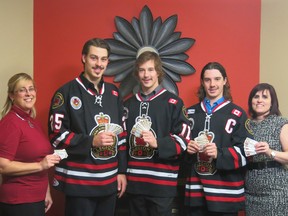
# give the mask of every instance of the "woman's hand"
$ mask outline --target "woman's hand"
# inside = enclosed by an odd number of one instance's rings
[[[40,160],[40,164],[43,170],[49,169],[50,168],[54,166],[54,165],[59,163],[61,159],[60,156],[59,156],[55,154],[49,154],[51,155],[47,155],[41,162]]]
[[[262,153],[265,154],[270,157],[271,153],[271,150],[268,143],[266,142],[259,142],[255,144],[255,150],[257,153],[258,154]]]

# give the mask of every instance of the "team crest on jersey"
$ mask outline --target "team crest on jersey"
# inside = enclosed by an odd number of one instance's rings
[[[248,132],[253,135],[254,135],[253,131],[252,131],[250,123],[252,121],[249,119],[248,118],[245,122],[245,127]]]
[[[198,152],[197,155],[197,161],[194,165],[195,171],[200,175],[214,175],[216,172],[217,171],[215,163],[212,157],[210,157],[201,152]],[[210,143],[213,142],[215,135],[213,132],[209,131],[200,131],[197,136],[206,135],[208,140]]]
[[[116,136],[114,137],[113,138],[113,145],[109,146],[107,146],[95,147],[91,148],[91,156],[95,159],[103,160],[107,160],[116,156],[117,154],[117,149],[118,137]],[[96,135],[100,133],[105,131],[105,124],[110,122],[111,119],[110,116],[101,112],[99,115],[95,115],[94,119],[96,124],[96,126],[91,130],[90,135]]]
[[[183,114],[186,118],[188,121],[189,119],[185,105],[184,107],[183,105],[182,110]]]
[[[138,116],[135,121],[135,123],[131,130],[129,140],[130,147],[129,150],[129,154],[132,158],[141,159],[148,159],[152,158],[155,152],[155,150],[149,146],[149,144],[144,141],[142,137],[142,131],[148,131],[148,130],[152,131],[153,134],[156,138],[156,134],[155,132],[151,127],[152,123],[150,117],[146,115],[141,115],[143,116]]]
[[[59,92],[57,92],[54,97],[53,100],[52,105],[52,109],[55,109],[62,106],[64,103],[64,99],[63,95]]]
[[[76,110],[79,110],[82,106],[82,102],[79,97],[73,96],[72,98],[71,96],[70,103],[70,104],[72,107],[73,108]]]
[[[155,149],[151,148],[147,143],[145,143],[142,137],[136,137],[135,135],[131,134],[130,133],[129,142],[130,146],[129,150],[129,154],[132,158],[139,159],[149,159],[153,157],[155,153]],[[156,138],[156,135],[153,129],[150,129],[154,135]]]

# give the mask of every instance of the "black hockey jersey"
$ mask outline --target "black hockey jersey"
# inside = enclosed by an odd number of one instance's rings
[[[180,98],[164,89],[162,89],[147,101],[143,101],[139,93],[127,100],[124,104],[124,108],[126,112],[127,140],[129,139],[129,151],[127,175],[128,182],[127,189],[127,193],[160,197],[172,197],[176,195],[177,180],[179,165],[179,155],[185,150],[190,137],[190,127],[183,102]],[[154,149],[146,145],[140,135],[135,137],[135,133],[131,133],[137,122],[145,119],[151,122],[151,130],[156,138],[159,149]]]
[[[245,139],[252,136],[248,126],[248,121],[247,116],[244,110],[229,101],[225,101],[215,107],[210,115],[206,112],[205,107],[203,102],[190,107],[186,110],[192,125],[191,139],[194,139],[203,133],[205,133],[210,141],[216,144],[217,148],[217,159],[208,158],[202,153],[193,154],[188,156],[192,162],[191,168],[185,189],[185,205],[192,206],[207,206],[209,211],[218,212],[236,212],[244,209],[244,203],[245,199],[244,192],[244,178],[246,161],[243,144]]]
[[[126,156],[126,141],[125,132],[119,135],[115,139],[115,143],[111,146],[92,148],[92,141],[95,134],[99,133],[105,129],[105,123],[114,123],[123,126],[123,106],[119,97],[119,93],[117,87],[109,83],[102,82],[99,94],[97,94],[93,84],[84,77],[83,73],[77,78],[69,82],[56,91],[52,100],[49,115],[49,134],[51,143],[55,149],[65,149],[68,154],[68,158],[61,161],[55,168],[55,172],[53,185],[56,189],[61,190],[67,195],[91,197],[109,195],[117,192],[117,174],[126,172],[127,165]]]

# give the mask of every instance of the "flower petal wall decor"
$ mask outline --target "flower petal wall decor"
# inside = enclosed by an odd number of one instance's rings
[[[188,56],[185,52],[195,44],[195,39],[189,38],[181,38],[181,32],[174,32],[176,28],[178,18],[176,14],[171,16],[163,22],[161,17],[159,17],[154,20],[151,12],[148,6],[144,6],[140,14],[140,19],[133,17],[131,23],[122,17],[116,16],[115,21],[116,28],[118,32],[113,33],[113,39],[111,38],[106,39],[111,48],[110,62],[103,76],[114,76],[114,82],[120,82],[119,90],[122,97],[124,97],[132,93],[136,93],[139,89],[139,84],[133,74],[135,61],[141,53],[147,50],[157,53],[161,58],[165,75],[161,84],[169,91],[177,95],[179,94],[176,82],[181,82],[181,75],[189,75],[195,73],[194,67],[187,62]]]

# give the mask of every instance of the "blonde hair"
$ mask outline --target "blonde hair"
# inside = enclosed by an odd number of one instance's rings
[[[8,114],[11,109],[13,105],[13,101],[12,100],[9,96],[10,94],[14,94],[15,90],[16,87],[19,81],[24,80],[32,81],[34,86],[35,86],[34,80],[33,80],[31,76],[25,73],[20,73],[13,75],[9,80],[7,85],[8,87],[7,96],[6,101],[1,111],[1,118],[2,118]],[[36,110],[34,106],[31,110],[31,112],[30,116],[33,118],[37,117],[36,116]]]

